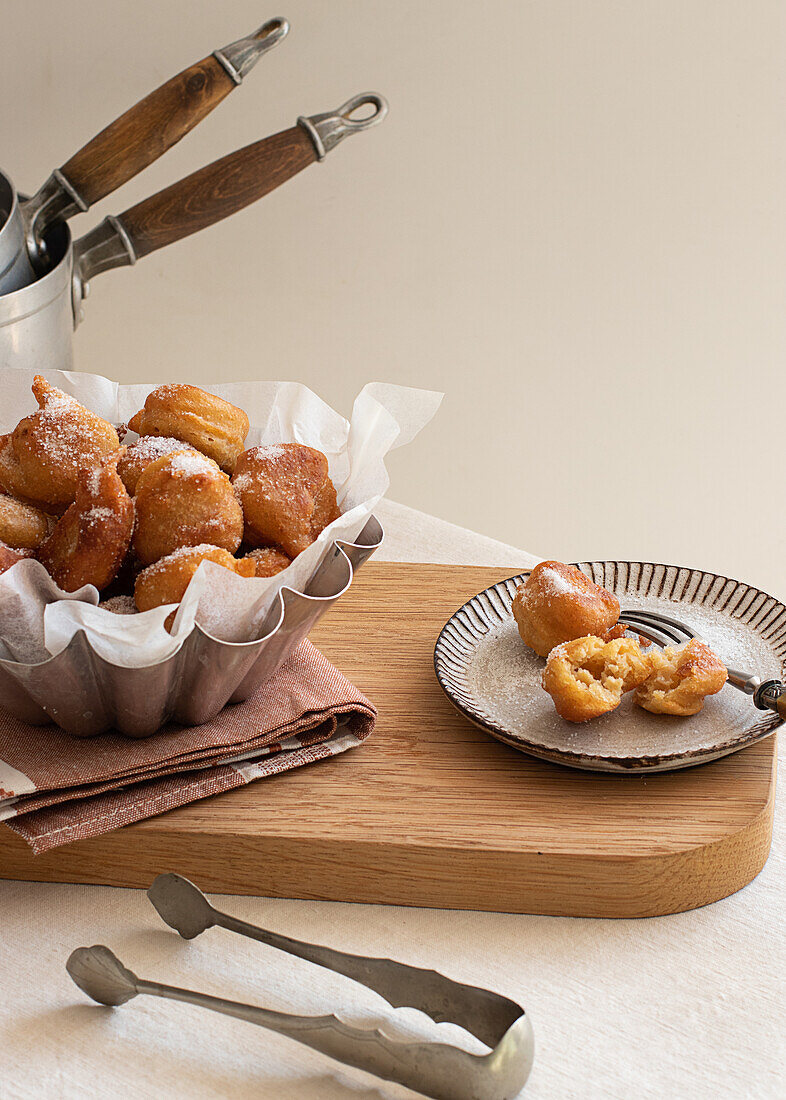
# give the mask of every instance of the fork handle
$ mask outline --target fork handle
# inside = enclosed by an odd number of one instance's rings
[[[786,721],[786,686],[780,680],[768,680],[759,686],[754,695],[754,703],[758,709],[775,711],[782,720]]]

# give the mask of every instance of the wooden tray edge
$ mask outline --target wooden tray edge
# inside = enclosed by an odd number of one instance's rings
[[[188,838],[174,832],[147,835],[143,859],[132,869],[124,866],[128,842],[127,829],[36,856],[8,827],[2,830],[3,852],[0,878],[147,888],[155,875],[169,869],[193,878],[208,892],[289,898],[550,915],[613,918],[637,918],[664,915],[701,907],[734,893],[753,880],[767,862],[772,836],[775,782],[773,777],[769,799],[757,817],[729,836],[682,851],[637,858],[588,859],[577,855],[551,855],[548,864],[534,852],[522,852],[511,868],[510,853],[462,851],[451,853],[451,877],[443,876],[445,850],[390,844],[379,850],[354,841],[337,849],[331,842],[285,843],[261,836],[233,844],[224,838],[211,838],[194,858]],[[461,866],[462,897],[456,892],[457,861]],[[573,885],[566,900],[564,886],[567,878]]]

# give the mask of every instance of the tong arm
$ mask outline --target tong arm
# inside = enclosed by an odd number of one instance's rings
[[[532,1038],[530,1025],[523,1013],[488,1055],[474,1055],[446,1043],[402,1042],[388,1037],[379,1029],[360,1029],[347,1024],[334,1015],[310,1017],[284,1013],[139,978],[104,945],[76,949],[68,959],[67,970],[78,987],[97,1002],[116,1007],[141,994],[184,1002],[264,1027],[290,1037],[341,1062],[369,1072],[385,1080],[395,1081],[436,1100],[513,1100],[524,1085],[532,1063]]]
[[[523,1014],[521,1007],[509,999],[485,989],[455,982],[432,969],[422,969],[386,958],[366,957],[304,942],[256,926],[213,909],[216,925],[343,975],[365,986],[383,997],[393,1008],[408,1007],[420,1010],[437,1023],[448,1022],[458,1024],[490,1048],[494,1047],[501,1037]]]

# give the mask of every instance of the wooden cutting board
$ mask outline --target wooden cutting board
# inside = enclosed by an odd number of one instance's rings
[[[312,640],[380,708],[377,729],[364,746],[332,759],[187,806],[95,839],[77,842],[37,857],[5,826],[0,834],[0,877],[147,887],[157,873],[175,869],[212,892],[567,915],[634,917],[664,914],[700,906],[739,890],[763,868],[770,847],[775,787],[775,737],[716,762],[683,771],[640,778],[578,772],[530,758],[493,740],[460,716],[443,695],[432,670],[433,643],[444,622],[467,597],[517,570],[369,562],[351,589],[312,634]]]

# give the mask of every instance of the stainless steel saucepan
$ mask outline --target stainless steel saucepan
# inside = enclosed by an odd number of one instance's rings
[[[8,176],[0,172],[0,294],[12,292],[31,283],[48,269],[51,261],[47,254],[47,228],[85,210],[139,173],[185,135],[237,86],[259,58],[286,36],[289,28],[284,18],[270,20],[252,34],[218,50],[171,79],[120,116],[51,175],[32,198],[21,200]]]
[[[298,119],[295,126],[228,155],[141,202],[119,216],[110,216],[73,244],[67,224],[57,221],[44,236],[51,269],[34,283],[0,297],[0,367],[69,370],[72,364],[72,331],[80,320],[91,277],[105,270],[132,264],[147,254],[217,222],[257,200],[324,156],[345,137],[381,122],[388,110],[384,98],[374,92],[357,95],[335,111]],[[372,114],[361,113],[371,106]]]

